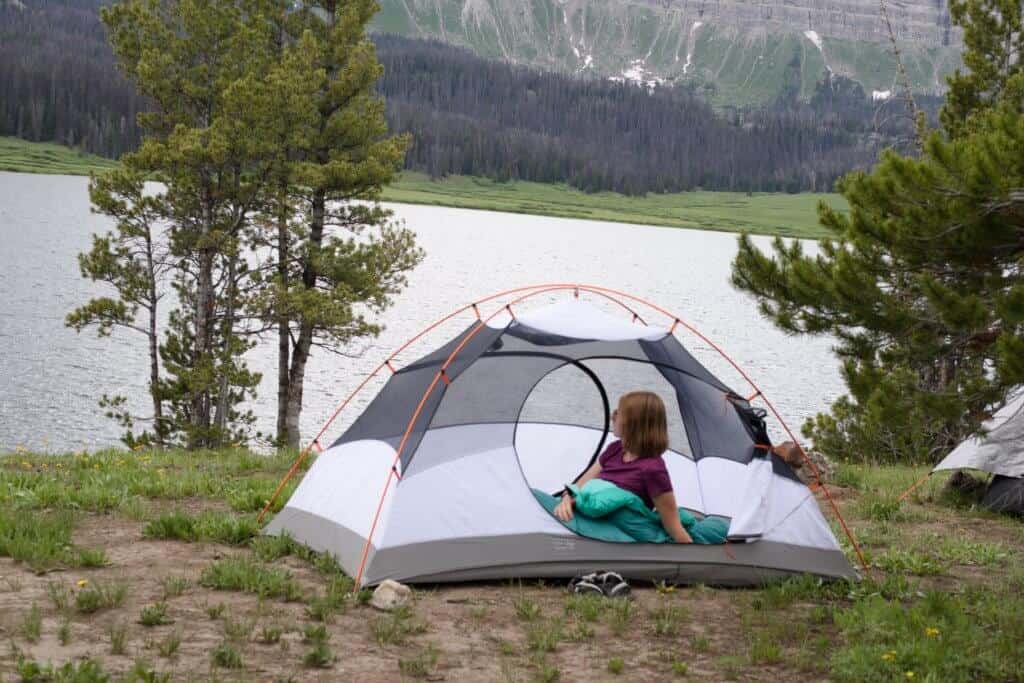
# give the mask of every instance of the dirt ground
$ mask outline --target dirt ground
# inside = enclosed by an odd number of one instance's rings
[[[303,630],[316,626],[304,602],[259,598],[251,593],[208,589],[198,584],[203,570],[220,559],[253,554],[247,547],[144,539],[142,523],[114,514],[81,513],[72,536],[76,546],[105,548],[108,563],[101,568],[60,570],[37,575],[11,558],[0,558],[0,681],[19,680],[18,660],[57,664],[94,659],[114,677],[137,671],[156,671],[172,680],[335,681],[390,681],[408,679],[467,681],[741,680],[827,680],[837,629],[819,605],[799,599],[772,613],[760,608],[764,590],[635,585],[629,615],[616,617],[614,606],[601,604],[589,618],[574,610],[564,584],[529,581],[415,587],[408,633],[388,639],[379,634],[389,616],[353,599],[326,624],[331,662],[319,669],[303,660],[312,647]],[[884,542],[945,537],[955,522],[957,533],[1010,547],[1019,559],[1024,548],[1024,525],[944,513],[939,517],[918,515],[896,526],[876,529],[877,521],[859,520],[868,553],[878,553]],[[88,614],[58,607],[52,595],[66,590],[71,596],[87,587],[121,582],[128,587],[123,605]],[[939,587],[994,580],[1009,571],[1006,562],[992,566],[954,565],[921,581]],[[325,578],[309,561],[288,555],[271,563],[292,573],[309,597],[322,592]],[[148,627],[139,623],[141,610],[165,599],[169,623]],[[226,643],[241,656],[241,669],[215,665],[211,653]],[[35,604],[42,619],[37,641],[26,635],[26,622]],[[844,510],[855,506],[858,492],[831,487]],[[179,501],[168,508],[193,512],[218,505],[201,501]],[[167,596],[164,583],[175,576],[189,581],[179,595]],[[111,632],[121,625],[125,630],[123,654],[113,654]],[[268,629],[280,629],[280,639],[263,636]],[[174,649],[166,643],[181,639]]]

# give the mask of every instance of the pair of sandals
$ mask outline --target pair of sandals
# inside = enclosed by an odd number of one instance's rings
[[[631,588],[621,575],[615,572],[608,571],[604,572],[596,572],[577,577],[571,580],[569,584],[569,590],[576,594],[594,594],[609,597],[622,598],[630,596]]]

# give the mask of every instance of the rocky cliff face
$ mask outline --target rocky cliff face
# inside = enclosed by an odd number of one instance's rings
[[[651,83],[668,82],[692,84],[720,105],[768,101],[787,91],[807,97],[826,72],[852,77],[879,99],[895,89],[895,66],[878,0],[436,0],[381,0],[382,10],[374,22],[375,30],[438,39],[470,48],[483,55],[549,69]],[[946,0],[909,0],[888,3],[889,13],[913,87],[920,92],[941,93],[944,78],[959,62],[959,34],[950,22]]]

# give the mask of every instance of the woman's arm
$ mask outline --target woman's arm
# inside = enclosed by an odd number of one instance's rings
[[[653,500],[656,509],[660,516],[662,524],[665,529],[675,542],[680,543],[693,543],[692,539],[681,523],[674,492],[670,490],[655,497]]]
[[[563,494],[561,500],[554,510],[555,516],[563,522],[567,522],[571,520],[573,516],[573,508],[574,502],[572,496],[567,494]],[[599,461],[595,461],[593,465],[586,470],[580,477],[576,483],[576,486],[581,487],[586,483],[599,475],[601,471],[601,465]]]

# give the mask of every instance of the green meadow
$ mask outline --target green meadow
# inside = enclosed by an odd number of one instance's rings
[[[817,205],[823,201],[835,207],[846,208],[845,201],[837,194],[796,194],[715,192],[701,191],[634,197],[608,192],[589,194],[562,184],[547,184],[517,181],[499,182],[483,178],[458,176],[433,181],[422,173],[406,172],[383,192],[385,201],[602,221],[607,221],[659,226],[776,235],[814,239],[826,236],[826,231],[817,223]],[[50,143],[32,143],[12,138],[0,138],[0,170],[38,173],[84,175],[116,166],[116,162]]]
[[[862,580],[827,583],[811,577],[797,577],[757,589],[718,589],[707,586],[635,585],[632,600],[569,595],[561,583],[530,580],[414,587],[412,604],[391,612],[376,612],[331,556],[315,553],[288,538],[262,537],[257,516],[296,454],[261,456],[242,449],[207,452],[114,451],[53,455],[18,450],[0,461],[0,680],[44,681],[297,680],[485,680],[489,681],[658,680],[1014,681],[1024,679],[1024,522],[978,510],[972,501],[944,491],[942,476],[931,479],[900,505],[896,497],[922,474],[922,468],[841,466],[828,486],[865,553],[870,570]],[[295,489],[292,482],[274,509]],[[843,540],[850,562],[858,561]]]

